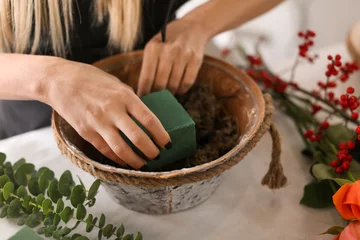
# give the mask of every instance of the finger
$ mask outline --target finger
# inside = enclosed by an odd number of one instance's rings
[[[136,169],[139,169],[146,165],[146,161],[136,154],[120,135],[119,130],[115,128],[111,129],[112,128],[108,129],[102,129],[100,133],[100,134],[104,139],[116,155],[125,162],[132,167]]]
[[[159,45],[155,43],[152,43],[147,45],[144,51],[144,56],[138,84],[137,94],[140,98],[142,96],[150,93],[155,77],[157,67],[159,59],[159,49],[160,49]]]
[[[188,64],[186,68],[185,73],[179,88],[177,92],[177,94],[181,95],[184,94],[191,88],[195,81],[200,68],[202,63],[202,58],[197,57],[193,57]]]
[[[94,132],[93,136],[89,141],[95,148],[105,156],[115,162],[124,167],[127,167],[127,164],[123,161],[116,155],[105,141],[99,134]]]
[[[142,103],[140,99],[136,97],[136,98],[132,99],[127,105],[127,112],[143,125],[149,132],[157,145],[163,148],[167,149],[171,148],[172,145],[170,137],[162,125],[160,121],[154,114],[154,113],[149,110],[146,105]]]
[[[116,125],[126,136],[148,159],[155,159],[159,157],[160,152],[159,150],[146,133],[127,115],[123,116],[121,116],[121,117]]]
[[[172,94],[174,94],[177,92],[184,74],[187,63],[190,61],[190,56],[187,54],[183,54],[183,56],[179,58],[179,59],[176,64],[174,64],[170,75],[167,87]]]
[[[159,61],[158,67],[156,73],[155,80],[153,84],[152,90],[155,91],[159,91],[164,89],[168,86],[167,85],[172,68],[173,64],[173,63],[172,59],[167,56],[163,56],[165,57],[161,57],[161,58]]]

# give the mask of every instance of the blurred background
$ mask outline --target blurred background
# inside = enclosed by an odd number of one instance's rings
[[[234,36],[248,50],[253,50],[254,43],[260,36],[265,35],[266,41],[262,47],[263,57],[270,66],[278,65],[292,57],[296,54],[298,41],[297,32],[300,30],[313,29],[317,34],[315,45],[316,48],[323,48],[337,43],[344,42],[348,30],[351,25],[360,20],[360,0],[285,0],[283,3],[265,14],[245,24],[237,29],[232,30],[219,35],[212,40],[207,47],[207,54],[215,56],[220,56],[221,49],[234,45]],[[191,0],[176,12],[179,18],[198,5],[207,1],[205,0]],[[231,54],[229,58],[230,61],[237,61],[237,55]]]

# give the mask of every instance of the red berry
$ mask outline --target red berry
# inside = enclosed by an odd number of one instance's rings
[[[343,170],[342,166],[340,166],[335,169],[336,173],[339,173],[340,174],[344,172],[344,168]]]
[[[328,95],[328,96],[331,101],[334,97],[334,92],[329,92]]]
[[[346,74],[345,74],[341,76],[340,79],[343,83],[344,82],[348,79],[348,75]]]
[[[338,160],[333,160],[330,162],[330,166],[333,166],[331,167],[336,168],[338,165]]]
[[[327,76],[325,77],[330,77],[331,76],[331,72],[330,71],[326,71],[325,75]]]
[[[359,125],[356,129],[356,132],[359,136],[360,134],[360,127]]]
[[[356,112],[352,112],[351,117],[353,120],[357,120],[359,116],[360,115]]]
[[[329,54],[327,58],[329,59],[327,60],[332,60],[334,58],[330,55]]]
[[[325,121],[321,124],[321,128],[323,129],[327,129],[330,125],[329,122]]]
[[[340,96],[341,101],[347,101],[348,97],[347,95],[343,94]]]
[[[335,60],[339,61],[340,59],[341,61],[341,57],[338,53],[335,57]]]
[[[311,37],[315,37],[316,35],[316,33],[314,31],[310,30],[308,30],[307,33],[307,35]]]
[[[322,135],[315,135],[315,141],[320,141],[322,137],[320,136]]]
[[[343,150],[347,149],[347,145],[344,143],[340,143],[339,145],[339,149],[342,150]]]
[[[350,169],[350,163],[346,161],[344,162],[343,162],[341,166],[344,171],[346,171]]]
[[[353,87],[348,87],[347,89],[347,93],[351,94],[355,92],[353,91],[355,91]]]
[[[334,64],[335,66],[340,67],[341,67],[342,63],[339,61],[335,61]]]
[[[351,141],[348,141],[347,145],[349,149],[354,149],[355,147],[355,143],[354,142],[350,140]]]
[[[300,31],[299,30],[298,35],[299,37],[303,37],[304,35],[304,33]]]
[[[344,159],[344,161],[351,162],[352,161],[352,157],[353,156],[349,155],[345,157],[347,158]]]

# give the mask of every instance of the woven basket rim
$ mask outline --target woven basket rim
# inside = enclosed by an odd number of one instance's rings
[[[207,55],[204,55],[204,61],[208,64],[214,64],[223,68],[223,70],[230,72],[244,84],[258,105],[257,121],[253,125],[251,129],[247,134],[242,136],[241,141],[228,152],[219,158],[203,164],[197,165],[193,167],[173,170],[164,172],[145,172],[128,169],[118,168],[103,164],[89,158],[81,151],[74,146],[62,133],[59,122],[61,120],[61,116],[55,111],[53,111],[52,118],[52,124],[54,136],[62,145],[66,147],[65,151],[79,160],[101,171],[111,173],[128,176],[129,177],[143,178],[162,179],[176,178],[199,172],[204,172],[236,157],[239,152],[243,149],[247,142],[251,140],[258,131],[264,121],[265,113],[265,101],[262,92],[255,82],[245,73],[232,65],[221,60]],[[120,61],[125,58],[132,58],[141,57],[144,51],[136,51],[134,52],[115,55],[96,62],[92,65],[99,67],[115,60]]]

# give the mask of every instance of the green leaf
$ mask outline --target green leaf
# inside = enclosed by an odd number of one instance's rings
[[[67,206],[60,214],[60,216],[63,222],[67,223],[73,216],[73,211],[75,211],[71,208]]]
[[[54,218],[53,225],[58,226],[58,225],[60,222],[61,218],[59,214],[55,214]]]
[[[98,234],[98,240],[101,240],[102,238],[103,233],[101,229],[99,229]]]
[[[0,177],[0,188],[3,188],[4,187],[6,183],[11,181],[9,177],[7,175],[3,175],[1,176]]]
[[[308,184],[304,187],[304,194],[300,202],[302,204],[309,207],[314,208],[322,208],[333,207],[332,196],[334,194],[333,190],[330,185],[329,180],[323,180],[318,182],[314,181]]]
[[[117,229],[116,234],[116,236],[119,238],[121,238],[123,235],[125,231],[125,229],[123,225],[123,224]]]
[[[76,219],[81,220],[83,220],[85,217],[87,212],[85,207],[83,206],[85,205],[80,204],[77,206]]]
[[[41,206],[43,201],[45,200],[45,198],[43,194],[39,194],[36,199],[36,205],[37,205]]]
[[[106,218],[104,214],[102,212],[99,222],[99,228],[102,228],[105,224]]]
[[[53,225],[54,220],[55,216],[55,214],[51,212],[47,214],[47,216],[44,221],[44,225],[48,226]]]
[[[337,235],[341,233],[344,229],[343,227],[339,226],[334,226],[330,228],[327,230],[328,231],[321,233],[324,234]]]
[[[346,142],[352,139],[355,135],[354,131],[353,131],[346,127],[342,124],[338,124],[334,125],[331,125],[325,132],[325,136],[328,137],[331,142],[336,146],[338,146],[340,142]]]
[[[341,186],[347,184],[347,183],[352,184],[353,182],[349,180],[340,178],[333,178],[332,180],[334,181]]]
[[[61,192],[64,196],[68,196],[67,197],[71,195],[71,190],[73,186],[73,180],[71,172],[68,170],[61,175],[61,176],[59,180],[59,188],[60,194]]]
[[[6,154],[1,152],[0,153],[0,165],[1,165],[5,162],[6,158]]]
[[[75,240],[77,238],[81,236],[80,234],[76,233],[72,235],[71,240]]]
[[[62,199],[60,199],[62,198],[58,199],[56,207],[56,213],[60,213],[64,208],[64,203]]]
[[[22,165],[26,163],[25,159],[23,158],[20,159],[13,164],[13,170],[16,172],[17,169]]]
[[[322,163],[317,163],[319,164],[314,164],[312,167],[312,174],[319,180],[328,179],[332,179],[334,177],[333,174],[333,168],[327,165]]]
[[[86,189],[86,188],[80,177],[77,175],[79,181],[82,186]]]
[[[51,237],[55,231],[56,230],[56,226],[52,225],[47,227],[44,229],[45,236],[47,237]]]
[[[143,240],[143,237],[141,233],[139,232],[138,232],[136,237],[135,240]]]
[[[38,226],[43,220],[44,217],[42,213],[38,211],[39,212],[36,212],[28,216],[25,223],[27,223],[25,224],[31,228],[34,228]]]
[[[1,209],[0,218],[5,218],[7,215],[7,211],[9,207],[7,204],[6,206],[4,206],[2,210]]]
[[[24,202],[23,200],[22,206],[27,209],[29,206],[29,205],[31,198],[29,195],[25,195],[24,198]]]
[[[91,186],[88,193],[88,199],[92,199],[95,198],[96,195],[100,186],[101,182],[98,178]]]
[[[43,212],[45,215],[49,213],[48,212],[52,210],[53,208],[51,200],[47,198],[48,199],[45,199],[42,203]]]
[[[49,184],[54,178],[54,172],[48,169],[44,169],[38,179],[38,183],[40,191],[43,193],[45,193],[46,189],[48,188]]]
[[[38,233],[36,234],[43,235],[45,232],[45,228],[47,227],[43,227],[39,228],[36,232]]]
[[[71,204],[75,207],[77,207],[78,204],[83,204],[86,198],[86,191],[84,187],[80,185],[76,185],[72,190],[70,198]]]
[[[90,240],[86,237],[84,236],[80,236],[75,239],[76,240]]]
[[[22,197],[20,198],[24,198],[25,195],[27,195],[27,191],[25,187],[22,185],[20,186],[19,187],[16,192],[17,196]]]
[[[91,232],[94,226],[93,223],[93,215],[91,214],[90,213],[85,221],[86,223],[86,232]]]
[[[15,187],[13,183],[11,182],[7,182],[3,188],[3,196],[5,200],[9,199],[11,195],[12,194],[14,193],[14,189]]]
[[[21,185],[25,185],[25,187],[28,183],[28,179],[27,176],[32,174],[35,168],[36,167],[32,164],[28,163],[23,163],[25,164],[20,165],[16,171],[15,172],[14,176],[17,183],[17,184]]]
[[[103,236],[105,237],[109,237],[111,236],[111,232],[113,228],[113,225],[112,224],[108,224],[104,229],[103,227]]]
[[[122,239],[125,240],[134,240],[133,234],[128,234]]]
[[[23,226],[25,224],[26,220],[26,218],[29,216],[27,215],[22,215],[18,221],[17,222],[18,227],[19,226]]]
[[[11,201],[7,212],[7,216],[10,218],[16,218],[20,216],[21,214],[22,207],[21,202],[18,198],[16,198]]]
[[[28,188],[30,193],[35,196],[39,195],[41,192],[39,188],[38,179],[37,177],[33,176],[32,176],[29,181],[28,184]]]
[[[59,238],[63,237],[67,235],[71,232],[71,229],[67,227],[65,227],[60,230],[54,232],[53,235],[54,238]]]
[[[55,203],[59,200],[58,199],[62,198],[62,196],[60,192],[59,191],[58,187],[58,183],[57,179],[53,179],[50,184],[48,190],[48,192],[47,193],[51,200]]]
[[[72,230],[76,229],[79,225],[81,222],[82,221],[77,221],[76,223],[72,228]]]

